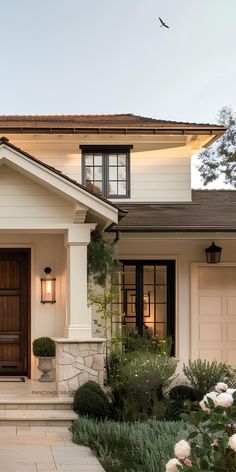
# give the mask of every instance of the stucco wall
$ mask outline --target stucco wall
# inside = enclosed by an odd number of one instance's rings
[[[0,233],[0,247],[27,247],[31,248],[31,317],[31,340],[41,336],[53,336],[60,337],[64,335],[63,331],[65,322],[65,279],[66,253],[64,247],[64,240],[62,234],[26,234],[16,233],[14,234]],[[43,304],[40,302],[41,298],[41,284],[40,279],[44,274],[44,267],[50,266],[56,279],[56,304]],[[39,377],[34,357],[32,355],[32,377]]]

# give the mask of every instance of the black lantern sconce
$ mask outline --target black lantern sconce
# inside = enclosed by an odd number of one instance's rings
[[[211,264],[214,263],[219,263],[221,258],[221,254],[222,248],[218,246],[217,247],[213,241],[212,243],[209,247],[205,249],[207,263]]]
[[[46,275],[44,276],[46,277],[41,278],[41,303],[46,304],[44,303],[49,303],[53,304],[56,303],[55,295],[56,285],[56,278],[51,277],[51,268],[49,267],[45,267],[44,271]]]

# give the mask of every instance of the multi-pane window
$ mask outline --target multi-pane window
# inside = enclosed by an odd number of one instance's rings
[[[83,184],[88,188],[92,190],[99,195],[108,198],[124,198],[129,196],[129,159],[130,157],[129,150],[113,150],[105,149],[101,151],[99,150],[87,150],[86,147],[83,151]]]

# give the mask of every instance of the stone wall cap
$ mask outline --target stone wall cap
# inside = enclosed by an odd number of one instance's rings
[[[89,338],[78,338],[74,339],[64,338],[54,338],[56,337],[52,338],[56,343],[74,344],[83,343],[102,343],[106,342],[106,339],[104,338],[98,338],[93,337]]]

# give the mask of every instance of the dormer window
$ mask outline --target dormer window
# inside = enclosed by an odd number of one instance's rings
[[[131,146],[95,146],[81,146],[82,152],[82,171],[83,185],[97,194],[109,199],[122,198],[126,198],[130,196],[130,152]]]

